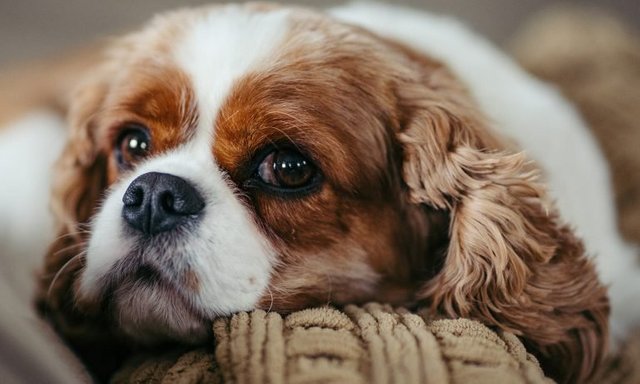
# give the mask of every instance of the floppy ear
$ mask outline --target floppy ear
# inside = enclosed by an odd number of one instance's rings
[[[400,92],[409,115],[397,137],[403,149],[403,176],[411,202],[450,212],[449,242],[444,263],[437,275],[426,283],[419,296],[431,303],[433,309],[454,317],[470,317],[518,334],[541,362],[547,374],[561,381],[583,381],[591,375],[601,360],[606,348],[607,335],[608,301],[604,287],[599,282],[594,267],[584,254],[583,245],[566,225],[562,224],[554,207],[548,200],[535,168],[521,153],[510,153],[492,136],[483,118],[463,91],[442,83],[435,92],[424,85],[409,85]]]
[[[51,206],[58,224],[58,235],[55,241],[51,244],[45,257],[43,272],[40,276],[37,304],[40,311],[65,338],[84,362],[93,368],[92,373],[97,378],[105,378],[117,362],[115,356],[122,355],[119,351],[121,347],[114,339],[100,317],[90,318],[77,310],[73,293],[77,275],[83,266],[89,221],[107,184],[106,175],[106,159],[98,149],[94,117],[101,107],[108,85],[108,77],[106,72],[100,72],[83,82],[73,95],[68,115],[69,128],[67,144],[55,166]],[[100,350],[96,351],[95,345],[100,345]]]
[[[81,252],[85,239],[84,235],[88,221],[100,195],[106,186],[105,169],[105,159],[99,155],[96,142],[93,118],[100,107],[106,91],[106,85],[101,77],[91,78],[85,82],[74,92],[68,114],[69,129],[67,143],[54,168],[51,206],[58,225],[58,236],[49,249],[45,259],[45,269],[42,282],[43,300],[49,301],[48,306],[59,306],[57,295],[51,293],[66,285],[63,281],[69,279],[80,266],[80,262],[68,261]],[[65,272],[57,274],[66,263]],[[55,277],[55,287],[50,286]]]

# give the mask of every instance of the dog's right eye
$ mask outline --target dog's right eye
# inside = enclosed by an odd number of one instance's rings
[[[148,131],[145,127],[137,125],[132,125],[126,127],[119,137],[115,147],[115,153],[119,168],[120,167],[126,169],[131,167],[134,163],[147,156],[151,148],[151,140]]]

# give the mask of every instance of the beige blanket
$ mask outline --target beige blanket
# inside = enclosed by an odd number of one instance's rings
[[[217,320],[212,327],[218,344],[182,353],[174,352],[155,357],[143,356],[134,359],[116,375],[113,382],[163,383],[326,383],[548,383],[535,358],[527,353],[521,342],[512,334],[493,331],[480,323],[466,319],[433,321],[403,309],[396,309],[378,304],[370,304],[363,306],[347,306],[343,312],[330,308],[309,309],[293,313],[287,316],[261,311],[237,314],[230,318]]]

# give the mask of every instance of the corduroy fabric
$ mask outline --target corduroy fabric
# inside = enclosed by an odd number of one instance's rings
[[[541,370],[535,358],[527,353],[521,342],[512,334],[494,331],[479,323],[468,319],[446,320],[429,320],[406,310],[378,304],[368,304],[363,306],[348,306],[342,311],[327,307],[303,310],[284,316],[259,310],[216,320],[213,325],[216,342],[215,348],[205,348],[183,353],[176,352],[156,357],[146,356],[134,359],[114,377],[114,382],[155,383],[179,382],[184,383],[295,383],[427,383],[550,383]]]

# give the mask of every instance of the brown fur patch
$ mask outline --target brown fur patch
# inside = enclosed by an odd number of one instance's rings
[[[133,125],[142,126],[148,129],[151,139],[150,155],[158,154],[176,147],[190,139],[195,129],[198,119],[195,97],[187,77],[174,66],[154,67],[142,62],[139,68],[135,66],[117,76],[118,81],[111,80],[107,94],[104,95],[99,108],[94,110],[87,123],[92,125],[91,131],[95,138],[99,150],[109,161],[108,182],[113,183],[120,174],[113,151],[121,134]]]

